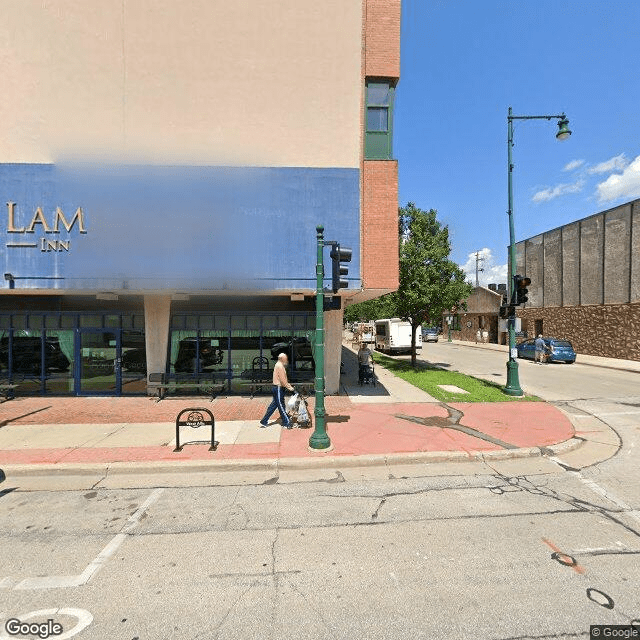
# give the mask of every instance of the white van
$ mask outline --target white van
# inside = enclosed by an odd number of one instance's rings
[[[411,324],[398,318],[377,320],[375,323],[376,333],[375,346],[376,350],[389,353],[406,353],[411,351]],[[422,345],[422,333],[420,325],[416,331],[416,350],[421,349]]]

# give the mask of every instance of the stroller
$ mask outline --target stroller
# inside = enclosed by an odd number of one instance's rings
[[[359,383],[361,386],[365,384],[371,384],[372,386],[376,386],[376,378],[373,363],[366,365],[359,365]]]
[[[295,422],[299,428],[306,428],[311,427],[311,420],[306,399],[298,392],[295,392],[289,399],[286,404],[286,411],[292,422]]]

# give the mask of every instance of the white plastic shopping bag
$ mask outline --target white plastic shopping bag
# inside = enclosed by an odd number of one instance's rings
[[[291,411],[292,412],[296,410],[297,403],[299,398],[299,394],[298,393],[294,393],[288,400],[286,404],[286,407],[287,411]]]
[[[309,421],[309,417],[307,407],[305,402],[301,400],[298,411],[298,416],[297,421],[300,423],[306,423]]]

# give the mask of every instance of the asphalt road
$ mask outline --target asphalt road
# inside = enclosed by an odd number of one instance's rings
[[[86,623],[77,637],[101,639],[222,638],[381,638],[513,639],[518,638],[588,638],[589,624],[626,623],[640,616],[640,523],[636,515],[594,491],[577,476],[560,469],[536,468],[543,460],[485,464],[484,473],[383,479],[349,480],[329,472],[326,481],[233,486],[53,492],[9,491],[0,500],[2,618],[55,619],[69,632]]]
[[[9,638],[3,624],[10,616],[28,622],[51,619],[65,627],[59,638],[144,640],[151,639],[401,639],[408,638],[505,640],[587,638],[592,624],[626,624],[640,620],[640,490],[637,461],[640,392],[637,374],[622,374],[626,382],[612,398],[605,395],[596,380],[615,386],[618,372],[576,365],[546,367],[524,364],[522,380],[535,393],[566,380],[559,406],[591,425],[605,419],[616,431],[602,430],[612,456],[597,465],[581,468],[545,458],[450,464],[408,465],[389,477],[386,469],[317,470],[282,474],[229,472],[212,479],[176,476],[120,477],[118,483],[86,490],[50,491],[30,491],[18,481],[0,483],[0,638]],[[503,354],[441,344],[428,347],[440,362],[488,376],[498,372]]]
[[[579,354],[575,364],[550,363],[541,365],[529,360],[518,359],[520,384],[525,392],[556,402],[586,399],[614,399],[619,397],[640,396],[640,373],[636,373],[581,364]],[[506,384],[506,368],[507,354],[506,352],[447,342],[442,340],[437,343],[424,343],[419,359],[502,384]]]

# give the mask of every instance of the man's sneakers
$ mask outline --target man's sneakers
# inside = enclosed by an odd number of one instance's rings
[[[260,428],[264,428],[268,427],[268,424],[266,424],[261,421],[258,423],[260,424]]]

